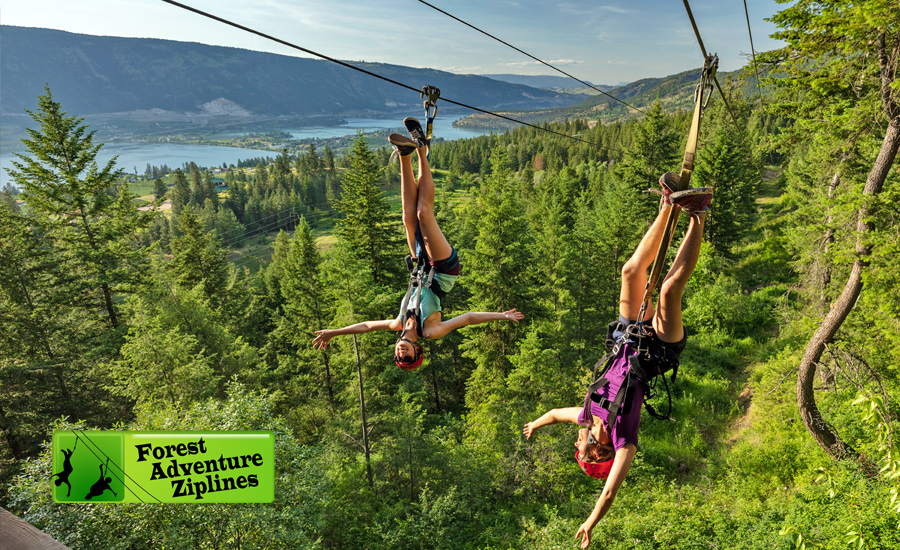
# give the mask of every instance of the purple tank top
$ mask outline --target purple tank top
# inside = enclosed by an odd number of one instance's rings
[[[626,404],[624,403],[615,425],[611,431],[607,423],[609,412],[590,400],[590,395],[586,395],[584,404],[590,403],[592,414],[602,419],[616,451],[630,443],[637,445],[638,441],[638,434],[644,391],[643,384],[636,384],[633,401],[629,412],[625,414]],[[606,375],[609,383],[598,389],[597,393],[609,400],[613,400],[619,391],[627,391],[622,387],[628,368],[628,358],[637,353],[628,346],[625,353],[617,356]],[[585,416],[585,412],[583,409],[578,418],[580,425],[586,425],[590,422]]]

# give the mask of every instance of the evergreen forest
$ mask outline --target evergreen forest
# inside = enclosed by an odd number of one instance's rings
[[[606,325],[617,318],[621,269],[658,211],[657,180],[663,172],[679,170],[691,123],[691,110],[667,110],[660,101],[626,120],[611,123],[575,118],[432,146],[437,220],[461,258],[462,276],[442,305],[445,319],[470,311],[522,311],[523,322],[472,325],[425,344],[426,363],[412,374],[393,365],[395,334],[386,331],[334,338],[326,350],[313,349],[314,331],[395,316],[408,283],[398,167],[389,148],[360,134],[347,154],[313,146],[298,156],[285,151],[244,166],[151,168],[139,179],[95,160],[102,145],[79,115],[68,113],[47,88],[29,111],[34,122],[0,198],[0,505],[73,549],[234,549],[257,548],[535,550],[572,547],[605,482],[580,473],[573,459],[574,428],[550,425],[526,442],[521,427],[552,408],[582,406],[596,361],[606,353]],[[758,55],[762,91],[744,82],[723,81],[704,112],[692,185],[716,187],[699,261],[682,300],[688,342],[671,392],[673,422],[643,416],[637,455],[610,511],[593,529],[591,547],[609,549],[900,549],[900,358],[900,237],[898,149],[900,145],[900,20],[895,2],[799,1],[774,16],[784,47]],[[52,498],[50,434],[65,430],[269,430],[275,433],[275,501],[269,504],[56,504]],[[687,223],[683,216],[673,241],[679,243]]]

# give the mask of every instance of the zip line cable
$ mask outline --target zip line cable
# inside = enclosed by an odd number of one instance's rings
[[[297,45],[253,29],[198,9],[172,0],[161,0],[161,1],[239,29],[286,46],[335,63],[412,91],[421,95],[421,89],[417,89],[408,85],[378,74]],[[580,142],[602,148],[603,145],[585,140],[533,124],[522,121],[497,113],[446,98],[441,96],[441,101],[506,120]]]
[[[255,223],[259,224],[270,219],[288,212],[295,211],[297,207],[290,207],[277,211],[258,220],[255,220]],[[231,241],[234,235],[242,231],[247,231],[246,227],[243,229],[236,229],[224,232],[223,234],[219,235],[219,238],[224,241]],[[303,204],[302,206],[306,208],[314,209],[319,206],[331,206],[329,201],[310,204]],[[254,229],[249,230],[253,231]]]
[[[764,107],[763,97],[762,97],[760,80],[753,42],[752,33],[747,4],[746,0],[743,1],[749,36],[754,67],[758,90],[760,101],[760,105]]]
[[[505,45],[542,64],[584,85],[589,87],[602,94],[620,103],[643,114],[647,114],[644,111],[598,88],[593,85],[578,78],[540,59],[497,37],[455,16],[423,0],[417,0],[421,3],[473,29]]]
[[[709,68],[707,61],[708,58],[707,51],[704,45],[697,26],[694,17],[690,8],[688,0],[683,0],[684,5],[685,7],[701,50],[701,54],[704,60],[704,67]],[[736,118],[728,101],[727,97],[724,93],[716,77],[715,73],[713,73],[712,77],[718,91],[723,100],[730,115],[735,124],[739,124]]]

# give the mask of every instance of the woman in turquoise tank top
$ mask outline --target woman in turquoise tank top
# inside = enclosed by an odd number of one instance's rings
[[[325,349],[333,336],[385,330],[400,331],[400,336],[394,346],[396,364],[403,370],[414,371],[422,364],[424,349],[418,338],[437,339],[456,329],[466,326],[497,320],[519,321],[525,316],[514,309],[503,312],[471,312],[446,320],[441,317],[441,298],[451,290],[459,276],[460,266],[456,250],[450,245],[440,229],[434,214],[435,187],[427,157],[427,140],[418,120],[409,116],[404,122],[412,139],[398,134],[391,134],[390,141],[400,156],[403,219],[410,253],[417,258],[425,256],[434,275],[431,287],[417,287],[404,303],[396,318],[362,322],[338,329],[317,330],[313,345],[316,349]],[[411,156],[414,151],[418,154],[418,179],[414,176]]]

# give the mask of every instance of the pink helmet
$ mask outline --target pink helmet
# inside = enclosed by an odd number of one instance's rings
[[[603,462],[585,462],[579,458],[579,450],[576,449],[575,457],[578,464],[582,471],[588,475],[600,479],[604,479],[608,477],[615,460],[615,456],[607,461]]]

